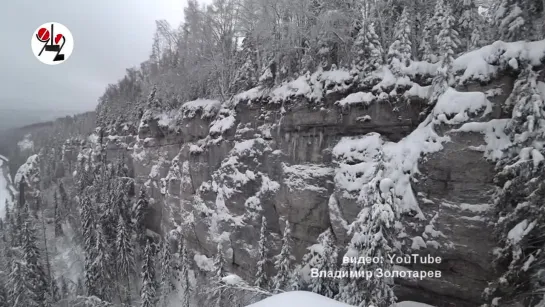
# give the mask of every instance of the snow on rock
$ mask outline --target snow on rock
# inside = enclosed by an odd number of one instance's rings
[[[217,100],[203,99],[197,99],[199,100],[190,101],[183,104],[180,110],[181,113],[184,118],[193,118],[200,112],[202,118],[209,118],[215,116],[218,112],[221,106],[221,102]]]
[[[11,205],[13,201],[13,197],[12,192],[13,188],[11,184],[10,174],[7,168],[7,159],[0,155],[0,219],[5,218],[5,213],[6,205]]]
[[[215,270],[214,265],[213,259],[201,254],[197,253],[194,256],[194,260],[196,264],[201,270],[211,272]]]
[[[387,88],[394,86],[396,83],[396,79],[395,77],[388,67],[384,66],[383,65],[382,71],[378,72],[377,71],[377,76],[381,78],[381,81],[376,85],[373,88],[374,91],[380,91]]]
[[[414,77],[420,75],[434,75],[439,67],[439,63],[429,63],[425,61],[411,61],[410,65],[406,67],[403,67],[402,70],[405,74]]]
[[[451,132],[475,132],[483,134],[484,136],[485,145],[481,148],[484,153],[486,158],[496,161],[503,157],[505,150],[510,147],[512,143],[510,139],[504,131],[510,119],[494,119],[487,122],[476,122],[466,123],[459,128],[451,130]]]
[[[418,173],[418,160],[426,154],[438,151],[443,148],[443,143],[451,139],[447,136],[439,136],[434,130],[434,125],[438,122],[431,116],[421,123],[412,133],[398,142],[385,142],[378,133],[370,133],[361,137],[343,137],[334,148],[332,153],[338,164],[335,170],[335,184],[338,190],[344,193],[342,197],[353,198],[358,198],[358,191],[374,177],[379,163],[384,165],[383,177],[393,180],[395,194],[401,199],[400,206],[403,211],[415,210],[418,218],[424,218],[412,189],[411,184],[412,175]],[[473,109],[472,105],[463,104],[457,107],[446,106],[447,100],[444,104],[435,107],[442,111],[457,111],[468,108]],[[434,108],[436,114],[441,113]]]
[[[459,92],[449,87],[446,92],[440,97],[432,113],[440,121],[449,124],[457,124],[462,123],[468,120],[470,114],[474,114],[484,109],[484,116],[492,111],[492,105],[484,93],[478,92]]]
[[[264,92],[260,87],[256,87],[249,90],[240,93],[234,96],[233,101],[235,105],[239,103],[239,102],[246,101],[249,103],[256,100],[260,99],[264,96]]]
[[[36,183],[40,181],[39,174],[39,159],[38,155],[31,155],[24,164],[20,166],[14,178],[14,184],[17,186],[24,176],[28,183]]]
[[[233,286],[243,286],[248,284],[239,276],[235,274],[230,274],[222,278],[222,282],[223,282],[228,285]]]
[[[170,112],[164,112],[157,115],[156,116],[158,125],[164,127],[172,128],[175,124],[175,116],[174,116],[172,111],[168,111]]]
[[[320,78],[324,83],[324,88],[326,88],[328,93],[337,91],[341,91],[347,88],[349,84],[351,84],[353,80],[353,77],[348,70],[332,70],[326,71],[321,73]]]
[[[341,226],[343,230],[348,231],[349,229],[349,225],[347,221],[343,218],[342,213],[339,207],[338,201],[336,200],[334,195],[331,195],[328,202],[328,206],[330,218],[332,225],[337,226],[335,225],[339,225]]]
[[[424,248],[424,250],[427,246],[425,242],[422,237],[418,236],[412,238],[412,242],[411,249],[416,250],[420,250],[418,249]]]
[[[331,299],[311,292],[301,291],[292,291],[275,295],[265,299],[259,302],[246,306],[249,307],[290,307],[350,307],[352,306]]]
[[[226,131],[233,127],[236,121],[234,114],[235,113],[228,110],[227,110],[230,114],[226,116],[221,117],[217,119],[213,122],[212,123],[210,127],[210,134],[222,134]]]
[[[522,41],[507,43],[502,41],[498,41],[474,51],[467,53],[459,57],[454,61],[453,65],[454,71],[464,71],[459,82],[470,80],[479,80],[488,81],[510,63],[514,65],[513,59],[517,59],[520,61],[529,61],[532,65],[537,66],[541,64],[545,57],[545,40],[529,42]]]
[[[274,103],[279,103],[288,100],[288,98],[299,96],[306,96],[312,92],[311,86],[307,82],[305,76],[302,76],[291,82],[287,82],[272,91],[270,95],[271,101]]]
[[[371,93],[367,92],[357,92],[359,93],[355,93],[351,94],[344,98],[336,102],[336,104],[340,106],[344,106],[356,104],[361,104],[368,105],[372,102],[377,99],[377,97]]]
[[[331,176],[333,176],[334,172],[332,168],[326,167],[322,165],[313,164],[293,165],[289,165],[282,163],[285,178],[284,182],[288,189],[293,190],[310,190],[319,192],[327,190],[322,186],[318,186],[312,185],[312,180],[315,179]]]
[[[421,86],[416,83],[413,83],[412,87],[407,91],[403,94],[407,97],[417,97],[423,99],[429,99],[431,96],[431,86]]]
[[[523,237],[529,233],[533,228],[534,227],[536,222],[535,221],[530,223],[529,223],[527,219],[526,219],[521,222],[512,228],[508,233],[507,238],[514,244],[516,244],[521,241]]]

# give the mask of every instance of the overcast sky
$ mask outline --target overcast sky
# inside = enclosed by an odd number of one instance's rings
[[[0,39],[2,43],[0,54],[0,109],[26,109],[41,110],[45,109],[65,110],[69,113],[91,110],[96,106],[98,97],[102,94],[107,84],[115,82],[123,76],[126,68],[136,66],[149,57],[156,19],[166,19],[175,27],[183,20],[183,10],[187,0],[94,0],[90,1],[58,0],[39,1],[33,0],[16,0],[3,3],[0,13]],[[58,22],[68,27],[74,38],[74,51],[66,62],[53,66],[43,64],[36,59],[31,50],[30,42],[36,28],[45,23],[50,21]]]

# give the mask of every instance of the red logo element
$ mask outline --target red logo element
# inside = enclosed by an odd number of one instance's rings
[[[59,42],[63,37],[63,35],[61,34],[57,34],[55,38],[55,44],[58,44]]]
[[[45,28],[40,28],[37,34],[37,39],[41,41],[41,42],[45,42],[49,40],[50,34],[49,30]]]

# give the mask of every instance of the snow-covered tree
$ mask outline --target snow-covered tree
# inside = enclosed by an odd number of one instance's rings
[[[221,285],[223,282],[223,278],[226,274],[225,267],[225,262],[221,248],[221,244],[218,244],[217,253],[214,259],[214,264],[215,272],[214,279],[216,283]],[[218,307],[223,307],[225,303],[225,291],[223,287],[219,286],[220,287],[216,287],[212,293],[212,297],[211,298],[213,302],[213,306]]]
[[[26,284],[24,268],[23,267],[25,264],[18,261],[13,261],[11,271],[9,275],[8,282],[9,287],[8,290],[8,294],[9,306],[14,307],[25,307],[30,306],[30,293],[28,288]]]
[[[397,30],[395,34],[395,40],[390,46],[388,53],[388,57],[392,72],[397,76],[402,76],[403,74],[402,69],[407,66],[410,62],[412,50],[410,38],[411,36],[411,29],[409,21],[410,19],[409,12],[406,7],[401,15],[399,22],[397,26]]]
[[[55,191],[54,194],[54,200],[53,198],[54,206],[54,223],[55,227],[54,229],[55,233],[55,237],[59,237],[63,234],[62,229],[62,221],[61,210],[59,206],[59,203],[57,191]]]
[[[382,178],[380,170],[376,177],[364,186],[363,195],[364,206],[350,230],[352,237],[347,254],[353,257],[375,257],[387,259],[387,255],[395,253],[396,232],[394,224],[399,216],[393,192],[393,182],[388,178]],[[353,278],[341,285],[337,298],[349,304],[357,306],[364,306],[373,305],[379,307],[388,307],[395,302],[395,297],[390,280],[383,278],[372,278],[368,280],[361,278]],[[351,264],[350,270],[357,271],[391,271],[393,264],[388,261],[380,263],[361,263]]]
[[[353,51],[355,59],[356,68],[359,70],[367,73],[378,69],[383,63],[384,52],[379,38],[375,31],[375,25],[371,22],[364,22],[355,39],[353,47]]]
[[[255,283],[254,281],[255,286],[265,289],[269,288],[269,281],[268,277],[266,273],[267,265],[269,261],[268,256],[267,237],[266,228],[267,226],[265,217],[262,217],[262,223],[260,231],[260,238],[258,244],[258,260],[256,265],[257,267],[256,278]]]
[[[140,191],[136,205],[134,214],[135,224],[135,230],[139,241],[142,241],[145,235],[145,229],[146,231],[145,222],[146,215],[149,209],[149,202],[146,193],[145,187],[142,187]]]
[[[156,303],[156,296],[155,255],[153,244],[150,239],[148,239],[144,251],[144,258],[142,262],[142,271],[141,275],[142,281],[142,285],[140,293],[141,301],[141,307],[155,307]]]
[[[454,10],[454,16],[459,16],[456,29],[463,41],[460,47],[461,51],[469,51],[478,47],[480,47],[481,43],[482,21],[482,17],[479,15],[477,6],[474,0],[463,0],[456,3],[457,5]]]
[[[233,91],[236,93],[247,90],[257,85],[258,79],[257,73],[258,69],[257,57],[257,53],[255,45],[254,40],[251,33],[247,33],[247,34],[242,43],[242,49],[239,53],[241,58],[241,67],[237,71],[236,75],[234,79]]]
[[[24,276],[25,284],[28,288],[28,307],[41,307],[46,305],[49,291],[48,280],[42,263],[41,254],[37,244],[36,232],[33,225],[36,221],[32,221],[29,214],[24,225],[22,234],[23,240],[23,244]]]
[[[491,300],[496,297],[504,301],[509,300],[523,293],[533,293],[524,297],[524,305],[533,306],[542,299],[538,294],[541,287],[539,273],[545,262],[545,256],[536,246],[536,242],[542,242],[543,236],[541,230],[545,224],[545,213],[543,209],[543,200],[545,196],[545,166],[544,159],[545,151],[541,145],[545,140],[545,104],[537,86],[537,75],[529,64],[522,63],[520,74],[516,81],[512,92],[506,103],[508,107],[512,109],[512,116],[505,130],[511,140],[512,146],[505,152],[505,156],[497,165],[498,172],[494,180],[498,187],[494,203],[499,217],[496,227],[497,233],[501,248],[494,254],[498,257],[495,262],[504,272],[500,278],[489,287],[486,292]]]
[[[179,246],[179,269],[180,283],[182,287],[181,291],[179,292],[181,297],[182,305],[181,307],[189,307],[190,305],[191,294],[191,290],[189,278],[189,274],[190,266],[187,249],[182,238],[181,238]]]
[[[316,269],[319,271],[323,271],[327,272],[332,271],[336,271],[337,267],[337,259],[338,255],[336,246],[335,245],[332,231],[329,229],[318,236],[318,243],[308,248],[309,252],[304,256],[303,261],[309,269]],[[337,293],[337,286],[334,279],[323,276],[322,277],[312,278],[308,286],[311,291],[324,296],[331,298]]]
[[[287,289],[290,277],[292,270],[292,266],[295,259],[292,253],[292,247],[291,230],[290,226],[289,221],[286,220],[283,234],[282,243],[282,247],[279,255],[275,257],[274,267],[277,272],[272,281],[273,283],[273,291],[279,292]]]
[[[130,277],[133,272],[135,267],[134,258],[134,249],[131,232],[127,224],[122,216],[120,215],[118,220],[117,227],[117,235],[115,245],[115,249],[116,255],[115,260],[119,275],[120,280],[126,283],[127,288],[125,292],[124,298],[129,305],[130,303]]]
[[[439,50],[440,58],[439,67],[432,82],[432,94],[431,101],[436,102],[439,97],[443,94],[454,81],[454,73],[452,67],[454,61],[455,51],[460,44],[458,32],[455,29],[455,20],[451,13],[450,7],[446,6],[444,9],[444,13],[441,20],[441,28],[439,33],[437,36],[437,42],[439,46]]]
[[[160,286],[159,292],[160,294],[159,298],[159,302],[161,306],[167,306],[169,296],[175,288],[173,281],[174,275],[173,277],[174,272],[173,267],[171,249],[170,242],[167,237],[162,243],[161,265]]]
[[[543,37],[541,30],[538,25],[533,22],[542,20],[538,14],[545,9],[538,10],[539,5],[540,5],[538,1],[519,0],[501,0],[493,16],[494,22],[499,38],[504,41],[534,40]]]

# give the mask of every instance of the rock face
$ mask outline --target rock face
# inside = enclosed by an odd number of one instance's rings
[[[422,121],[422,112],[426,112],[426,99],[398,93],[385,100],[378,99],[373,102],[341,105],[336,102],[362,89],[348,87],[328,95],[317,102],[296,96],[279,103],[272,103],[262,96],[254,99],[240,99],[229,107],[214,111],[213,115],[197,110],[189,114],[181,112],[167,121],[164,114],[146,114],[140,126],[138,136],[110,137],[108,149],[115,155],[120,148],[128,148],[131,171],[136,179],[137,187],[145,186],[152,200],[153,210],[148,219],[148,228],[160,234],[180,226],[194,254],[211,258],[220,248],[225,255],[231,271],[249,280],[253,279],[257,258],[256,249],[262,217],[266,218],[270,237],[271,257],[278,252],[283,229],[286,221],[291,223],[295,257],[300,260],[319,235],[330,227],[334,232],[339,246],[344,247],[351,240],[346,228],[361,210],[361,203],[339,190],[339,162],[332,151],[343,137],[355,137],[378,133],[382,141],[393,145],[414,132]],[[401,211],[404,228],[403,250],[407,253],[440,256],[443,262],[433,265],[403,265],[412,270],[440,270],[443,278],[418,280],[398,279],[396,290],[399,299],[417,301],[438,306],[476,306],[482,304],[481,294],[489,281],[495,277],[491,252],[495,244],[489,219],[492,215],[491,197],[494,166],[477,148],[485,143],[483,134],[476,132],[455,132],[461,125],[443,125],[434,127],[440,138],[448,136],[441,149],[421,157],[414,179],[409,185],[416,198],[418,208]],[[502,87],[503,93],[511,91],[512,79],[505,77],[486,86],[470,84],[460,90],[487,92],[492,88]],[[508,95],[489,95],[493,111],[474,121],[486,121],[503,117],[499,106]]]

